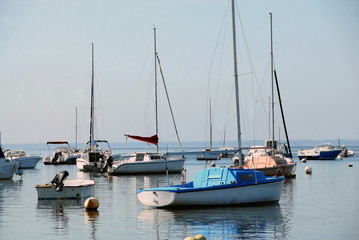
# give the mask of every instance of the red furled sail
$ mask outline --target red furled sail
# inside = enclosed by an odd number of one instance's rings
[[[142,141],[156,145],[158,144],[159,139],[157,135],[155,135],[148,137],[144,137],[132,135],[126,135],[125,133],[126,138],[127,137],[141,141]]]

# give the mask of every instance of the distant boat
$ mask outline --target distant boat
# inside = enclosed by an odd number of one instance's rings
[[[344,145],[341,147],[342,151],[339,155],[339,157],[343,158],[352,157],[354,155],[354,151],[352,150],[346,149],[348,148]]]
[[[291,178],[295,176],[295,171],[296,163],[290,158],[285,156],[287,151],[283,150],[277,148],[277,141],[274,141],[274,148],[273,148],[271,146],[272,140],[266,140],[264,146],[253,146],[248,150],[249,154],[244,159],[244,168],[253,169],[264,172],[265,176],[273,176],[278,174],[278,171],[281,171],[283,175],[287,178]],[[272,154],[273,149],[276,153]]]
[[[96,170],[104,171],[107,167],[108,163],[113,162],[111,155],[111,150],[104,151],[99,147],[98,143],[103,143],[107,144],[108,148],[110,149],[108,142],[105,140],[95,140],[94,135],[95,137],[94,128],[95,124],[94,123],[95,119],[94,96],[94,46],[92,42],[92,67],[91,90],[91,99],[90,122],[90,138],[85,149],[82,149],[79,156],[76,161],[77,168],[81,171],[98,171]]]
[[[140,174],[157,173],[174,172],[180,173],[183,167],[185,159],[183,156],[171,157],[168,155],[159,153],[158,148],[158,144],[159,140],[158,135],[157,93],[157,65],[158,57],[156,47],[156,28],[154,28],[154,41],[155,69],[155,101],[156,123],[156,134],[152,136],[148,137],[133,135],[126,134],[125,136],[130,138],[152,144],[156,146],[156,153],[141,152],[135,153],[128,157],[124,157],[118,161],[114,161],[112,165],[109,165],[108,172],[113,175],[128,174]],[[175,126],[176,134],[177,130]],[[168,100],[168,94],[167,97]]]
[[[8,150],[6,151],[5,152],[5,157],[14,161],[18,163],[19,165],[19,169],[30,169],[35,168],[37,164],[42,158],[41,156],[37,155],[33,155],[25,154],[27,153],[23,150]]]
[[[47,200],[56,199],[84,199],[88,197],[93,196],[94,181],[92,180],[77,179],[71,180],[65,180],[69,174],[67,171],[63,171],[58,174],[57,173],[55,177],[50,183],[46,184],[37,184],[35,187],[37,191],[38,199],[49,199]]]
[[[72,165],[76,164],[76,160],[79,155],[79,154],[78,150],[72,148],[67,141],[48,141],[47,144],[49,151],[54,151],[43,158],[43,163],[46,165]],[[51,145],[60,146],[52,150],[51,146],[53,146]]]
[[[297,155],[300,160],[304,159],[309,160],[335,160],[339,155],[342,151],[341,149],[336,149],[332,144],[328,143],[318,144],[315,148],[309,150],[305,150],[303,149],[299,150]]]
[[[194,180],[187,184],[146,189],[138,190],[137,196],[141,203],[148,206],[159,207],[198,206],[232,205],[270,203],[274,203],[279,201],[284,180],[284,176],[265,177],[264,173],[250,169],[243,169],[242,160],[242,155],[241,140],[239,98],[237,61],[236,57],[235,14],[234,0],[232,0],[232,19],[233,41],[234,63],[234,74],[236,98],[237,128],[239,164],[238,168],[213,168],[205,169],[196,174]]]
[[[262,172],[253,170],[241,169],[219,168],[207,168],[196,174],[193,181],[182,185],[144,189],[137,191],[137,195],[140,202],[147,206],[164,208],[190,206],[207,206],[230,205],[240,205],[272,203],[278,202],[280,198],[282,185],[284,181],[284,177],[266,177]]]
[[[196,155],[196,159],[199,160],[204,160],[209,161],[216,160],[220,160],[220,156],[222,155],[217,153],[219,152],[214,152],[213,150],[212,137],[213,133],[212,123],[211,102],[211,98],[209,101],[209,117],[210,121],[209,126],[210,144],[210,148],[203,149],[201,154]]]

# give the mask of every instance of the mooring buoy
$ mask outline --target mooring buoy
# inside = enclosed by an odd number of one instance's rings
[[[84,206],[86,210],[96,210],[99,206],[99,202],[95,197],[91,197],[89,198],[84,202]]]
[[[305,169],[304,169],[306,174],[312,174],[312,168],[310,166],[306,166]]]

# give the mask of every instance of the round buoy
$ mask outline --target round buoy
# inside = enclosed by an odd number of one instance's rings
[[[216,163],[214,162],[212,162],[211,165],[211,167],[216,167]]]
[[[84,203],[84,207],[88,210],[96,210],[99,206],[99,202],[95,197],[91,197],[87,199]]]
[[[305,158],[304,157],[301,161],[304,163],[306,163],[307,159]]]
[[[351,163],[349,163],[349,167],[353,167],[353,164]]]
[[[187,237],[183,240],[197,240],[193,237]]]
[[[312,172],[312,168],[310,166],[306,166],[305,169],[304,169],[306,174],[311,174]]]
[[[206,237],[201,234],[199,234],[194,237],[196,240],[207,240]]]

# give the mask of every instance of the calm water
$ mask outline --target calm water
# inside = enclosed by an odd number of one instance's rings
[[[168,239],[181,240],[186,237],[202,234],[210,240],[219,239],[353,239],[359,239],[359,147],[348,147],[356,152],[354,157],[336,161],[309,161],[305,163],[297,162],[297,178],[285,181],[279,204],[259,207],[227,207],[200,209],[174,210],[155,209],[143,206],[136,198],[136,189],[167,185],[167,179],[164,175],[136,176],[106,176],[78,172],[76,166],[44,166],[40,161],[34,170],[25,170],[23,177],[16,176],[11,180],[0,181],[0,239],[63,239],[124,239],[161,240]],[[95,196],[100,200],[100,206],[97,212],[88,213],[83,208],[83,202],[73,201],[38,201],[35,184],[51,182],[56,173],[66,169],[70,174],[69,179],[79,177],[95,180]],[[186,159],[187,181],[191,181],[195,173],[205,167],[205,162],[197,161],[194,157]],[[170,174],[169,183],[177,184],[181,182],[181,174]],[[313,170],[313,175],[306,175],[303,169],[310,165]],[[217,165],[229,165],[231,160],[224,159],[217,161]],[[348,167],[349,163],[353,163],[353,167]]]

